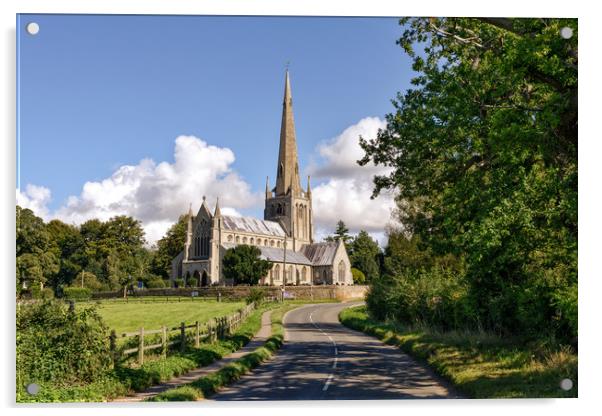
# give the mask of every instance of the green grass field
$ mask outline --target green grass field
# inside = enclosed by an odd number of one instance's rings
[[[244,306],[245,302],[218,302],[214,300],[203,300],[191,302],[154,302],[150,303],[115,301],[101,302],[98,306],[98,311],[109,328],[115,330],[119,334],[125,332],[133,332],[142,327],[149,330],[158,329],[164,326],[176,326],[183,322],[190,325],[196,321],[205,322],[213,318],[232,314]]]

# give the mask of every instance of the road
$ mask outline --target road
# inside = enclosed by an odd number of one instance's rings
[[[285,344],[273,359],[263,364],[234,384],[214,395],[209,399],[221,401],[244,400],[362,400],[437,398],[455,398],[454,394],[426,367],[416,362],[398,348],[384,344],[375,338],[346,328],[338,320],[338,313],[350,304],[317,304],[302,307],[289,312],[285,317]]]

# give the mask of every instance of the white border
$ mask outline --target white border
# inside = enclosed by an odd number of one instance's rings
[[[430,412],[465,415],[469,414],[506,415],[510,412],[556,414],[560,415],[590,413],[601,406],[597,401],[601,370],[600,361],[600,309],[595,307],[602,292],[600,282],[602,275],[597,264],[597,241],[601,231],[599,209],[600,205],[599,160],[601,154],[600,109],[601,37],[599,33],[600,19],[591,2],[561,1],[532,2],[512,0],[492,2],[472,2],[468,0],[399,1],[308,0],[304,1],[252,0],[221,1],[165,0],[85,0],[81,1],[49,0],[3,0],[0,4],[2,28],[1,80],[3,97],[0,103],[3,133],[2,152],[3,179],[1,183],[3,199],[0,255],[4,266],[2,276],[4,301],[0,307],[5,334],[1,343],[3,364],[0,390],[6,413],[61,415],[99,414],[108,411],[113,413],[134,412],[156,415],[173,412],[173,408],[201,410],[205,414],[264,415],[271,410],[297,416],[310,413],[330,414],[343,411],[352,415],[363,415],[373,410],[380,413],[417,413]],[[268,15],[397,16],[545,16],[579,17],[580,93],[580,150],[579,154],[580,174],[579,188],[580,250],[579,262],[580,280],[580,349],[579,400],[509,400],[366,402],[235,403],[206,405],[190,403],[154,406],[92,405],[84,409],[78,405],[62,405],[39,407],[16,407],[14,401],[14,351],[14,266],[15,133],[15,31],[16,13],[70,13]]]

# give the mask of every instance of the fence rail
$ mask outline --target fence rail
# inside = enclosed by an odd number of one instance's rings
[[[178,346],[181,352],[185,351],[189,338],[193,339],[196,349],[200,346],[201,341],[215,342],[232,334],[255,309],[255,304],[251,303],[232,315],[210,319],[208,322],[201,323],[198,321],[192,324],[187,324],[183,321],[179,326],[171,327],[163,326],[159,329],[148,330],[142,327],[137,332],[125,332],[118,335],[115,330],[111,330],[110,341],[111,354],[114,362],[137,353],[137,361],[139,365],[143,365],[146,351],[161,349],[162,356],[166,356],[171,347]],[[137,346],[121,350],[117,347],[117,339],[128,339],[131,338],[137,338]],[[161,334],[160,342],[148,345],[145,345],[145,336]],[[189,330],[194,330],[191,335]]]

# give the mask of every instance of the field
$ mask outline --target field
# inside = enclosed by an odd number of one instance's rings
[[[211,300],[185,301],[181,302],[173,301],[156,301],[147,303],[138,301],[127,302],[121,301],[105,301],[98,303],[98,311],[109,328],[114,330],[118,333],[135,331],[142,327],[149,329],[158,329],[162,326],[176,326],[183,322],[190,325],[196,321],[205,322],[213,318],[232,314],[244,306],[245,302],[219,302]]]

